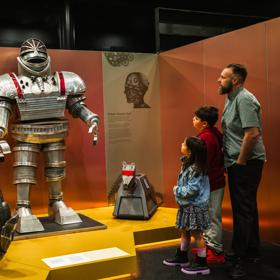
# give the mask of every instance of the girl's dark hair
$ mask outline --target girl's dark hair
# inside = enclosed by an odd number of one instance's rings
[[[207,147],[205,142],[201,139],[197,137],[193,136],[189,137],[185,140],[186,147],[190,150],[191,154],[189,159],[189,163],[190,165],[194,165],[195,176],[207,174]]]
[[[216,123],[218,119],[218,110],[216,107],[210,106],[203,106],[199,108],[195,111],[195,116],[196,116],[203,121],[205,121],[208,123],[209,127],[213,127]]]

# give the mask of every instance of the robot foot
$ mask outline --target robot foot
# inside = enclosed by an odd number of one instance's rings
[[[0,260],[3,258],[9,247],[13,239],[16,228],[18,221],[19,217],[18,214],[16,214],[10,218],[1,229],[0,246]]]
[[[62,225],[78,223],[81,223],[82,221],[78,214],[71,208],[66,206],[64,202],[61,200],[56,200],[58,201],[51,202],[49,208],[49,216],[53,218],[56,223]]]
[[[16,231],[20,233],[24,233],[33,232],[44,231],[44,228],[38,218],[34,215],[32,215],[30,208],[22,207],[21,207],[17,209],[17,212],[19,216],[19,220],[16,229]]]

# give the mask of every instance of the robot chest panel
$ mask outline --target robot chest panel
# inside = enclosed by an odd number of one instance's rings
[[[21,89],[22,93],[22,94],[27,95],[33,94],[34,95],[39,95],[43,94],[43,93],[47,95],[56,92],[60,91],[59,90],[57,83],[54,77],[53,76],[41,77],[37,77],[31,78],[23,76],[19,76],[18,79],[19,85]]]
[[[20,81],[20,86],[22,90],[21,95],[17,96],[16,99],[20,120],[24,121],[33,120],[55,118],[60,118],[64,116],[64,112],[66,105],[66,101],[67,97],[60,94],[58,86],[53,84],[48,80],[41,80],[43,79],[32,81],[31,79],[23,78]]]

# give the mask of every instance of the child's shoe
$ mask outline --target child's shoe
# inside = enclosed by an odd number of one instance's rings
[[[206,257],[202,257],[196,256],[195,261],[190,264],[187,266],[182,268],[181,271],[186,274],[189,275],[194,275],[199,274],[206,275],[210,274],[210,270],[207,265],[207,262]]]
[[[222,264],[225,263],[225,256],[223,252],[217,253],[214,249],[207,247],[207,263],[210,264],[218,263]]]
[[[167,259],[163,260],[163,264],[169,266],[179,266],[183,267],[189,264],[188,259],[188,252],[186,251],[181,251],[180,248],[177,248],[176,253],[174,257],[174,258]]]

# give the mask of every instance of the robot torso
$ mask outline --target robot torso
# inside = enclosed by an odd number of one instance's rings
[[[67,99],[76,96],[80,96],[84,94],[85,90],[85,85],[82,79],[74,73],[62,71],[64,72],[56,72],[52,75],[42,76],[18,76],[13,73],[5,74],[0,77],[0,97],[10,100],[16,107],[18,114],[16,123],[11,126],[11,131],[15,139],[27,141],[30,137],[30,142],[41,142],[38,138],[48,138],[47,136],[59,135],[60,138],[66,135],[68,128],[68,123],[64,118],[64,114],[67,104]],[[36,134],[36,141],[33,139]]]

